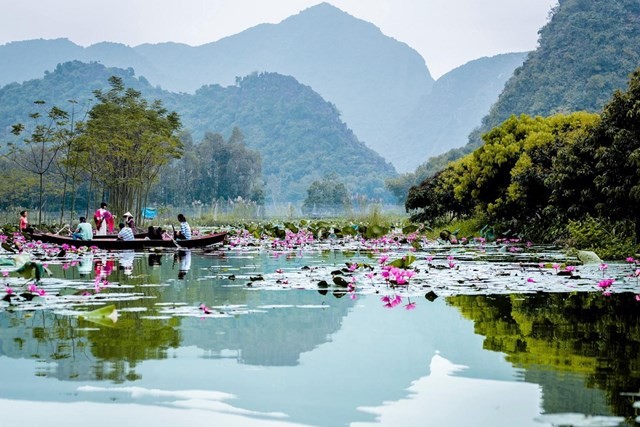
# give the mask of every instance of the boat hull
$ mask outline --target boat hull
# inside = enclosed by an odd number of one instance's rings
[[[223,242],[227,233],[224,232],[195,237],[189,240],[163,240],[137,239],[127,241],[101,237],[101,238],[89,240],[75,240],[71,237],[56,235],[48,233],[35,233],[31,236],[33,240],[45,243],[58,244],[60,245],[65,244],[72,245],[77,247],[86,246],[90,247],[94,246],[100,249],[111,250],[124,250],[152,248],[169,248],[186,249],[204,247]]]

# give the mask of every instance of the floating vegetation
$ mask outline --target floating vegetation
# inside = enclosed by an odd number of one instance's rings
[[[462,239],[456,244],[439,240],[431,241],[413,231],[407,235],[400,231],[368,239],[356,232],[327,237],[321,234],[297,226],[293,232],[289,227],[272,235],[246,231],[232,232],[227,246],[217,249],[215,257],[207,257],[208,250],[193,253],[204,262],[190,271],[189,286],[215,284],[221,288],[255,291],[308,290],[335,297],[357,299],[358,295],[379,294],[383,306],[388,308],[401,307],[411,311],[422,301],[433,301],[440,296],[503,294],[548,292],[601,292],[605,297],[614,292],[640,292],[638,260],[630,256],[625,263],[606,264],[593,255],[583,264],[584,256],[568,255],[557,247],[536,245],[516,239],[504,239],[489,243],[484,238]],[[235,316],[255,312],[245,306],[193,303],[192,299],[163,302],[151,307],[129,305],[134,301],[158,298],[165,289],[169,292],[175,287],[181,287],[187,271],[182,267],[177,277],[155,278],[154,272],[162,258],[162,252],[155,253],[150,272],[133,271],[134,258],[140,262],[147,254],[107,252],[93,248],[49,245],[21,240],[18,235],[12,239],[17,249],[1,253],[3,295],[0,310],[53,310],[58,313],[79,312],[88,307],[109,304],[123,305],[120,311],[128,314],[145,313],[146,318],[197,316],[216,317]],[[257,305],[254,311],[286,307],[275,305]],[[112,273],[125,263],[127,267],[118,272],[118,280],[111,282]],[[179,257],[169,252],[175,265]]]

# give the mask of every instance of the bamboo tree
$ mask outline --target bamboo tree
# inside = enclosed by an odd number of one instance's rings
[[[90,109],[85,131],[80,140],[86,154],[85,161],[85,169],[92,172],[109,197],[109,204],[113,213],[118,216],[127,211],[139,212],[146,193],[157,177],[161,168],[175,158],[182,156],[182,145],[175,134],[181,126],[179,118],[175,112],[169,113],[162,105],[160,101],[148,102],[142,98],[141,93],[125,86],[120,78],[114,76],[109,79],[111,89],[105,93],[99,90],[95,91],[94,95],[98,102]]]

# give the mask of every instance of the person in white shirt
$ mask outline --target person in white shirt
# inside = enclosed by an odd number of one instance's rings
[[[179,213],[178,217],[177,217],[180,223],[180,230],[175,233],[175,239],[177,240],[181,239],[182,240],[190,240],[191,238],[191,229],[184,215]]]
[[[118,240],[122,240],[127,241],[134,240],[134,236],[133,232],[130,227],[129,227],[123,223],[120,223],[119,226],[120,230],[118,234]]]
[[[90,224],[86,222],[86,217],[79,217],[80,222],[72,236],[74,240],[91,240],[93,237],[93,232],[92,228]]]

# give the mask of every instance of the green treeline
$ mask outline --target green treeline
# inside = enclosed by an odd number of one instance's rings
[[[484,144],[472,153],[452,163],[443,170],[410,190],[406,205],[414,220],[434,223],[453,217],[479,216],[489,222],[539,240],[549,240],[563,235],[574,222],[595,218],[605,223],[621,222],[633,225],[631,232],[640,228],[640,68],[632,74],[627,91],[617,91],[604,109],[601,115],[580,112],[567,115],[559,114],[549,117],[513,116],[483,136]]]
[[[226,141],[222,135],[207,132],[199,143],[195,145],[190,132],[184,132],[180,138],[183,144],[183,157],[175,160],[159,174],[158,181],[159,185],[154,186],[149,198],[163,205],[186,206],[196,201],[213,205],[220,200],[231,200],[239,198],[243,200],[263,204],[264,200],[264,184],[262,178],[262,161],[259,152],[248,149],[244,143],[244,136],[239,128],[235,128],[230,136]]]

